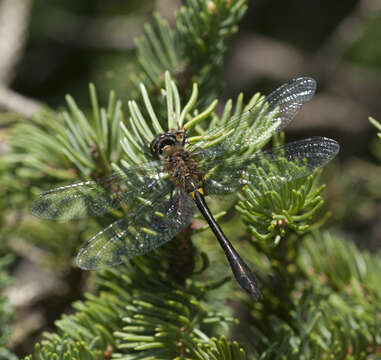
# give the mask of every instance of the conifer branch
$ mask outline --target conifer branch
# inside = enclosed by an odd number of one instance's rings
[[[42,344],[36,346],[33,356],[27,359],[42,359],[47,356],[51,358],[61,353],[63,348],[69,354],[78,354],[78,359],[98,359],[100,355],[108,353],[110,357],[134,359],[165,358],[185,357],[202,360],[229,356],[233,359],[245,359],[245,354],[237,343],[230,343],[225,340],[210,339],[203,331],[216,324],[220,325],[233,320],[219,313],[206,311],[202,303],[205,297],[205,292],[201,287],[190,280],[187,281],[186,289],[164,278],[163,273],[162,256],[167,257],[166,252],[159,249],[160,253],[138,258],[130,263],[113,269],[109,269],[98,273],[96,279],[102,289],[100,296],[88,295],[86,302],[77,302],[74,306],[77,314],[65,316],[57,322],[58,334],[46,334]]]
[[[267,243],[267,246],[275,246],[287,235],[291,232],[300,235],[319,225],[323,225],[320,216],[323,203],[321,194],[325,186],[315,187],[319,172],[316,172],[308,177],[287,182],[282,181],[282,174],[275,175],[268,177],[264,169],[251,169],[256,176],[253,178],[262,180],[244,187],[240,196],[240,201],[236,208],[242,215],[256,239]]]
[[[291,317],[284,320],[284,314],[279,316],[272,314],[267,310],[262,310],[263,318],[251,328],[259,342],[256,351],[260,350],[262,358],[285,358],[295,360],[303,357],[312,359],[329,358],[366,359],[377,353],[380,341],[378,337],[381,318],[379,306],[381,294],[376,273],[380,270],[381,262],[380,257],[374,257],[367,253],[361,253],[353,243],[331,236],[327,232],[322,235],[310,236],[302,241],[296,264],[297,268],[304,272],[306,278],[297,281],[292,297],[293,309],[290,313]],[[271,324],[264,332],[263,323]],[[343,269],[339,274],[336,269]]]
[[[137,86],[141,81],[147,88],[151,94],[163,87],[165,81],[164,76],[165,71],[169,71],[177,82],[181,98],[188,96],[192,83],[197,82],[204,96],[200,100],[202,106],[209,103],[216,97],[221,86],[221,71],[228,48],[229,41],[238,29],[238,23],[247,10],[247,0],[215,0],[211,1],[198,0],[194,1],[186,1],[177,14],[176,26],[175,30],[170,29],[168,23],[158,15],[154,16],[155,22],[154,27],[147,25],[145,29],[145,34],[136,40],[136,44],[138,52],[138,61],[143,71],[138,77],[132,78]]]

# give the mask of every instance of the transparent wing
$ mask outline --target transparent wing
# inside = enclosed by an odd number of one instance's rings
[[[294,179],[306,176],[311,173],[317,168],[324,166],[338,154],[340,148],[338,143],[334,140],[323,137],[315,137],[289,143],[274,149],[255,153],[247,157],[243,156],[240,158],[234,157],[232,158],[202,161],[200,168],[201,173],[205,174],[204,187],[206,194],[226,194],[237,190],[244,185],[261,181],[270,174],[278,178],[282,181],[290,181]],[[208,160],[208,154],[206,151],[205,155]]]
[[[153,162],[145,163],[139,166],[134,166],[121,172],[117,172],[108,177],[97,179],[99,180],[86,181],[56,188],[43,193],[32,203],[31,210],[33,214],[42,218],[63,221],[96,216],[107,212],[111,209],[119,207],[123,203],[127,205],[131,204],[137,197],[149,194],[152,188],[157,186],[164,181],[167,175],[163,172],[160,172],[161,166],[159,162]]]
[[[301,77],[289,81],[274,91],[263,100],[253,106],[250,110],[228,120],[225,124],[210,131],[198,138],[193,138],[197,148],[207,149],[210,157],[216,158],[224,155],[228,152],[235,152],[241,148],[257,147],[277,132],[281,131],[295,116],[303,104],[312,98],[316,89],[316,83],[314,79],[306,77]],[[197,151],[195,147],[190,144],[189,149],[190,152]]]
[[[113,223],[86,242],[81,248],[77,256],[77,263],[80,268],[87,270],[96,269],[116,265],[136,256],[144,254],[162,245],[173,238],[179,232],[191,223],[193,215],[196,209],[193,200],[184,192],[180,189],[175,189],[173,195],[167,195],[171,190],[166,188],[155,194],[155,200],[149,204],[144,204],[139,208],[127,219],[121,219]]]

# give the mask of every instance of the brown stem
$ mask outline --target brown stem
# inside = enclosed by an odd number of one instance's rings
[[[182,233],[173,240],[175,242],[170,263],[169,270],[170,275],[177,283],[184,284],[185,280],[193,273],[195,265],[195,249],[191,239],[192,229],[189,225]]]

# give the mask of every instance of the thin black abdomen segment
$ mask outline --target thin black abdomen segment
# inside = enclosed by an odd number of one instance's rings
[[[208,223],[219,242],[230,264],[233,273],[237,281],[242,288],[252,296],[255,301],[262,299],[262,295],[259,289],[259,285],[255,277],[248,266],[240,256],[226,237],[217,222],[216,222],[207,205],[202,194],[197,189],[194,193],[194,200],[198,208]]]

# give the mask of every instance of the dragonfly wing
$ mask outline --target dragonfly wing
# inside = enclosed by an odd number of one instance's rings
[[[253,105],[248,111],[244,112],[238,116],[233,117],[224,124],[207,132],[206,134],[195,140],[195,145],[199,148],[205,149],[209,152],[209,157],[217,158],[223,156],[228,152],[235,152],[240,149],[251,147],[257,148],[277,132],[281,131],[286,126],[290,123],[304,103],[312,99],[316,89],[316,83],[314,79],[306,77],[300,77],[289,81],[274,91],[267,97]],[[192,145],[188,148],[190,152],[197,151]]]
[[[150,192],[152,188],[157,186],[163,181],[164,173],[158,173],[159,169],[158,162],[154,162],[132,167],[121,172],[115,172],[111,176],[91,181],[86,181],[56,188],[42,193],[33,203],[30,210],[33,214],[42,218],[64,221],[96,216],[107,212],[114,208],[118,208],[123,203],[129,205],[139,196]]]
[[[316,90],[316,82],[314,79],[307,77],[302,77],[293,79],[284,84],[273,92],[264,100],[264,104],[268,103],[268,111],[271,112],[276,111],[277,113],[273,121],[279,123],[279,125],[276,129],[276,131],[281,131],[284,127],[288,125],[298,112],[303,104],[311,100]]]
[[[193,215],[196,209],[193,201],[186,193],[179,189],[176,189],[173,195],[168,195],[169,191],[164,191],[150,204],[146,204],[137,209],[132,216],[126,219],[121,219],[116,221],[86,242],[81,248],[77,256],[77,263],[80,268],[87,270],[96,269],[119,264],[129,259],[146,253],[162,245],[173,238],[179,232],[191,223]]]
[[[206,174],[204,184],[204,189],[207,194],[224,194],[236,191],[244,185],[264,180],[270,175],[276,177],[281,181],[288,181],[309,175],[316,169],[324,166],[338,154],[340,148],[338,143],[334,140],[323,137],[315,137],[289,143],[273,149],[254,153],[246,157],[242,156],[241,158],[234,157],[221,160],[205,161],[200,169],[202,173]]]

